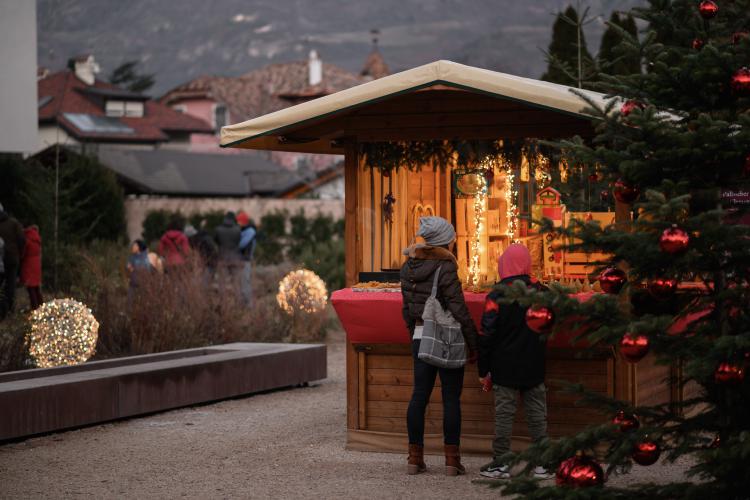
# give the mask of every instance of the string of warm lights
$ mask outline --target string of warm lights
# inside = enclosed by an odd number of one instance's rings
[[[327,290],[324,282],[317,274],[309,270],[303,269],[290,272],[279,282],[279,290],[277,294],[277,301],[280,307],[289,314],[293,314],[299,311],[307,313],[314,313],[324,309],[327,302]]]
[[[467,279],[467,283],[471,286],[476,286],[479,284],[481,272],[480,261],[482,234],[485,229],[484,219],[486,212],[487,184],[486,180],[483,176],[480,181],[483,185],[474,196],[473,206],[474,212],[474,226],[475,230],[470,243],[470,255],[469,262],[470,262]]]
[[[506,211],[506,233],[511,243],[515,243],[515,237],[517,233],[517,215],[518,217],[517,200],[518,194],[515,185],[515,177],[512,169],[509,168],[506,172],[505,189]]]

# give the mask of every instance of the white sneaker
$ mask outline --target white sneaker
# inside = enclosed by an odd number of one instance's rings
[[[480,470],[480,475],[484,477],[495,479],[510,479],[510,471],[508,466],[502,465],[489,464]]]
[[[555,475],[556,474],[552,473],[545,468],[541,466],[538,466],[534,468],[533,472],[533,476],[538,479],[550,479],[554,477]]]

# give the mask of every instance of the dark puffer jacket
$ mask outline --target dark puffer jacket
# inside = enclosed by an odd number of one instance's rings
[[[444,309],[450,311],[454,317],[460,324],[468,347],[475,352],[477,348],[477,330],[466,306],[460,280],[457,274],[457,266],[455,258],[451,252],[444,248],[425,246],[413,246],[408,249],[408,259],[401,268],[400,275],[403,303],[402,313],[408,329],[412,336],[417,322],[421,321],[425,302],[431,294],[433,280],[435,272],[440,266],[441,270],[438,280],[438,287],[437,298]]]

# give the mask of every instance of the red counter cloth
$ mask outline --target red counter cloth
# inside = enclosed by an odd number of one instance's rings
[[[402,293],[384,292],[354,292],[351,287],[333,292],[331,299],[332,304],[343,326],[349,340],[353,343],[409,343],[411,340],[402,316]],[[487,293],[480,293],[464,292],[465,300],[470,313],[475,323],[479,329],[485,300]],[[550,341],[549,345],[553,347],[570,347],[570,339],[574,334],[568,335],[557,333]],[[576,296],[580,301],[590,297],[592,293],[583,293]]]

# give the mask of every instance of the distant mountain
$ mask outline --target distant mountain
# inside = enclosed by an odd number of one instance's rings
[[[149,0],[38,0],[38,63],[53,70],[62,68],[70,56],[86,52],[92,52],[102,67],[102,78],[125,60],[137,59],[142,62],[142,71],[156,73],[156,86],[149,92],[157,96],[177,85],[202,74],[238,75],[270,63],[304,59],[310,49],[316,48],[323,59],[355,72],[359,71],[371,46],[370,29],[380,29],[380,49],[393,72],[442,58],[525,76],[540,77],[546,65],[541,49],[548,46],[555,13],[569,4],[561,0],[375,0],[179,0],[172,2]],[[590,0],[591,13],[602,17],[585,28],[592,52],[596,51],[606,19],[612,10],[626,10],[642,2],[634,0]]]

